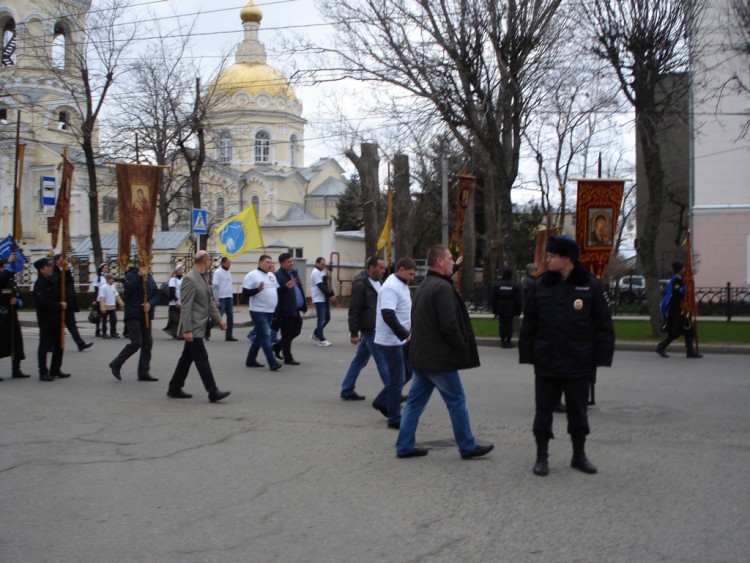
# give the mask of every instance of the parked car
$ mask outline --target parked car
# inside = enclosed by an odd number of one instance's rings
[[[620,295],[624,297],[639,298],[644,298],[646,293],[645,277],[641,275],[627,275],[620,278],[617,283],[617,288]]]

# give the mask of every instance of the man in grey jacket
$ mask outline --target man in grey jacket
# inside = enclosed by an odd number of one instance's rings
[[[182,390],[191,365],[194,362],[211,402],[217,402],[230,395],[229,391],[223,392],[219,390],[215,382],[205,347],[204,340],[210,319],[222,329],[226,330],[226,322],[222,321],[217,308],[211,297],[211,292],[205,276],[210,266],[210,256],[207,251],[201,250],[195,254],[193,268],[183,279],[181,287],[181,315],[177,331],[184,339],[184,348],[169,385],[167,394],[170,398],[183,399],[193,398]]]

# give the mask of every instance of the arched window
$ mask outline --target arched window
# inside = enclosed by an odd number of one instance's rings
[[[256,216],[259,216],[259,211],[260,201],[258,196],[254,194],[251,198],[251,203],[254,207],[256,214]]]
[[[61,24],[57,23],[54,28],[52,46],[52,64],[54,68],[60,69],[64,69],[66,66],[67,42],[67,38],[65,30]]]
[[[231,135],[229,131],[222,131],[219,141],[219,163],[230,163],[232,159],[232,153],[233,151]]]
[[[2,67],[14,66],[16,63],[16,28],[15,21],[11,18],[9,18],[3,27],[2,44]]]
[[[298,162],[299,158],[299,151],[298,138],[296,134],[292,134],[290,138],[290,144],[289,148],[290,154],[290,166],[297,166],[301,163]]]
[[[268,132],[264,131],[259,131],[255,136],[255,163],[270,163],[270,136]]]
[[[218,197],[216,201],[216,218],[219,219],[223,219],[225,215],[225,202],[223,197]]]

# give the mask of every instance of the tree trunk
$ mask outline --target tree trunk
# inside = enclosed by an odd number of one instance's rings
[[[663,197],[663,185],[664,175],[660,152],[660,147],[657,137],[657,125],[651,117],[646,117],[642,114],[636,116],[636,125],[639,135],[648,185],[649,200],[646,209],[646,218],[642,233],[636,240],[636,250],[641,262],[646,283],[646,294],[652,332],[654,336],[659,336],[662,323],[660,308],[661,299],[658,282],[659,274],[656,252],[656,246],[659,230]]]
[[[413,257],[414,249],[414,216],[413,205],[410,190],[410,178],[409,159],[408,155],[398,154],[394,156],[393,203],[393,228],[395,239],[395,258],[408,257]]]
[[[101,243],[100,230],[97,174],[96,169],[96,165],[91,132],[91,128],[84,125],[82,148],[84,153],[88,177],[89,180],[88,185],[90,233],[95,264],[101,264],[104,260],[103,252]],[[65,249],[66,252],[71,249]]]
[[[361,187],[361,201],[363,212],[363,219],[365,235],[365,245],[366,253],[365,260],[377,252],[377,242],[383,226],[379,220],[378,211],[380,197],[379,182],[379,164],[378,145],[373,143],[361,143],[361,156],[357,156],[352,149],[346,150],[346,155],[356,168],[360,177]]]

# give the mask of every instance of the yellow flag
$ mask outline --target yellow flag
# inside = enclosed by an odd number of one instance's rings
[[[218,234],[218,245],[219,251],[230,259],[233,259],[246,250],[263,247],[265,246],[259,225],[254,205],[247,208],[237,215],[229,219],[214,231]]]
[[[388,244],[389,248],[388,254],[390,255],[391,232],[392,228],[392,190],[389,185],[388,192],[388,198],[387,215],[383,230],[377,242],[377,249],[380,250],[387,246]]]

